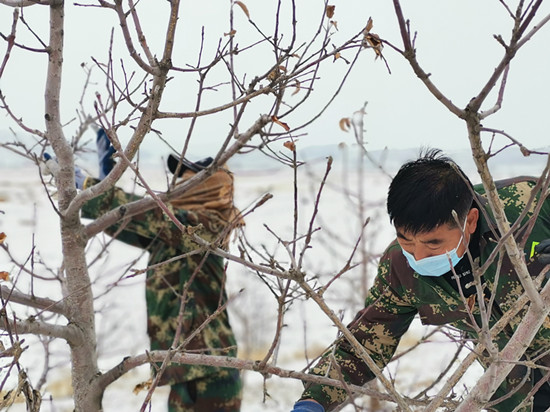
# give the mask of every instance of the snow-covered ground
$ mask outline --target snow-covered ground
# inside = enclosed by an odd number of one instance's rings
[[[361,222],[370,217],[364,236],[368,252],[367,278],[359,269],[350,271],[332,285],[325,297],[335,313],[341,311],[346,323],[361,306],[369,280],[374,274],[377,257],[394,235],[384,211],[384,198],[390,179],[387,174],[371,169],[362,175],[355,170],[345,173],[343,164],[335,164],[321,198],[318,217],[312,227],[318,227],[303,265],[309,276],[317,275],[320,282],[326,283],[344,266],[361,230]],[[143,353],[149,347],[146,333],[143,275],[120,280],[122,273],[129,267],[140,269],[146,266],[145,258],[140,250],[114,242],[90,269],[97,298],[96,304],[100,367],[105,370],[115,366],[124,356]],[[54,277],[61,262],[58,220],[39,180],[37,170],[19,167],[0,171],[0,232],[5,232],[10,252],[22,263],[34,253],[26,265],[44,276]],[[292,171],[288,169],[236,171],[236,203],[245,211],[267,192],[275,195],[266,205],[246,217],[246,235],[251,243],[275,255],[285,267],[291,258],[272,233],[284,240],[290,240],[293,228],[294,204]],[[274,335],[277,306],[272,294],[258,276],[231,262],[228,268],[228,293],[235,297],[230,308],[230,316],[238,337],[242,358],[262,360]],[[277,356],[277,366],[301,371],[307,363],[334,339],[337,331],[311,300],[295,302],[288,310]],[[456,351],[456,345],[441,334],[437,335],[387,368],[387,373],[396,379],[398,389],[407,394],[417,393],[440,373]],[[245,372],[243,412],[270,411],[288,411],[301,392],[302,384],[298,381]],[[55,366],[49,373],[47,383],[42,389],[44,395],[42,411],[72,411],[67,345],[55,340],[50,343],[50,364]],[[128,412],[139,410],[146,392],[134,393],[134,387],[149,378],[149,367],[143,367],[128,374],[108,388],[104,400],[105,411]],[[10,281],[3,284],[52,299],[60,299],[58,282],[34,280],[10,262],[6,253],[0,250],[0,271],[10,271]],[[299,174],[299,232],[303,234],[310,221],[323,167],[318,165]],[[21,360],[34,386],[44,372],[44,344],[26,336],[28,347]],[[399,350],[405,350],[426,333],[426,328],[415,322],[403,340]],[[151,411],[166,411],[167,388],[160,388],[154,395]],[[100,236],[89,245],[89,256],[93,256],[107,238]],[[161,175],[151,172],[149,177],[160,190],[165,179]],[[473,368],[465,377],[465,383],[474,381],[480,368]],[[357,215],[358,193],[362,193],[363,215]],[[26,409],[20,403],[9,410],[18,412]],[[534,170],[518,170],[524,174],[540,170],[538,165]],[[509,171],[503,168],[496,172],[504,176]],[[6,371],[0,370],[1,381]]]

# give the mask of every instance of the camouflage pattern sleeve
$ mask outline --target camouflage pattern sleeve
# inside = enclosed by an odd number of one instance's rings
[[[155,208],[128,218],[121,218],[119,222],[105,230],[106,233],[125,243],[142,248],[148,247],[153,240],[159,240],[168,245],[175,247],[180,246],[182,242],[181,231],[164,214],[160,208]],[[94,219],[119,206],[141,199],[141,197],[126,193],[122,189],[114,187],[103,194],[87,202],[82,209],[82,218]],[[196,225],[200,222],[194,213],[178,209],[175,213],[178,219],[184,224]],[[88,178],[85,183],[84,188],[90,187],[100,181],[99,180]]]
[[[373,286],[370,290],[366,302],[365,308],[359,312],[348,327],[377,365],[382,368],[390,361],[402,336],[407,330],[417,312],[413,304],[399,293],[399,288],[392,284],[397,278],[391,274],[392,265],[389,252],[392,245],[384,255],[379,265],[378,275]],[[346,382],[358,385],[362,385],[376,377],[362,359],[358,357],[346,339],[340,338],[312,369],[310,373],[326,376],[336,379],[344,378]],[[328,412],[345,400],[347,396],[346,390],[324,385],[308,384],[300,399],[316,399]]]

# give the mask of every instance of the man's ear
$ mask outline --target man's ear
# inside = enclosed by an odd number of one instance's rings
[[[471,234],[475,232],[479,218],[479,209],[475,208],[471,208],[467,215],[467,219],[466,231]]]

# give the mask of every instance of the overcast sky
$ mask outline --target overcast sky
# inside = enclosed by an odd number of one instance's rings
[[[400,55],[387,46],[383,51],[391,70],[389,75],[386,65],[369,50],[364,51],[346,87],[330,109],[307,130],[307,135],[300,138],[300,144],[305,146],[354,142],[351,134],[342,132],[338,125],[340,118],[349,116],[368,102],[365,123],[367,147],[372,150],[387,147],[391,149],[415,147],[425,145],[447,149],[466,148],[468,144],[465,125],[430,95]],[[502,47],[492,37],[500,33],[507,41],[513,23],[498,0],[419,0],[402,2],[405,15],[410,19],[412,29],[417,32],[416,43],[419,61],[437,86],[459,107],[464,107],[470,98],[478,93],[503,55]],[[545,27],[518,54],[511,67],[503,108],[484,122],[485,126],[505,131],[530,148],[548,146],[550,78],[550,60],[548,45],[550,41],[550,27]],[[63,93],[63,116],[67,121],[74,116],[74,108],[79,102],[85,77],[80,63],[92,65],[91,56],[103,62],[107,58],[110,29],[120,30],[113,14],[101,9],[78,7],[66,2],[66,40]],[[43,96],[46,55],[29,57],[29,53],[14,49],[9,66],[1,80],[0,86],[13,111],[32,127],[43,129]],[[196,56],[201,27],[205,27],[207,45],[215,44],[228,30],[228,0],[204,0],[200,2],[181,1],[182,18],[175,56]],[[333,19],[338,22],[338,32],[334,36],[334,44],[360,31],[371,16],[374,22],[373,32],[399,47],[401,43],[391,1],[333,0],[336,10]],[[159,40],[163,36],[168,2],[142,0],[140,5],[148,11],[140,16],[150,45],[160,55]],[[299,0],[297,21],[300,34],[304,40],[316,26],[323,1]],[[253,20],[269,34],[273,31],[274,2],[266,0],[243,0]],[[25,18],[42,35],[47,34],[48,8],[37,6],[24,9]],[[192,147],[198,152],[208,151],[225,136],[216,135],[219,125],[207,124],[202,125],[205,136]],[[341,73],[344,62],[337,62],[326,65],[317,88],[319,95],[330,94],[334,73]],[[250,42],[247,36],[254,33],[243,14],[236,10],[237,40],[243,45]],[[0,5],[0,30],[7,35],[11,26],[11,9]],[[165,123],[164,136],[182,136],[182,122]],[[122,49],[118,31],[114,49],[115,63],[128,58],[127,52]],[[194,103],[194,97],[180,90],[179,94],[168,96],[166,110],[171,102],[189,98],[189,110]],[[18,30],[18,41],[29,41],[30,37],[21,24]],[[542,4],[538,20],[550,12],[549,4]],[[0,131],[7,129],[11,123],[2,113]],[[92,93],[85,97],[84,103],[90,107],[94,97]],[[104,82],[93,85],[89,91],[104,89]],[[254,54],[239,61],[241,68],[249,57],[254,65]],[[483,108],[488,109],[495,101],[494,94]],[[38,48],[38,42],[32,41],[28,44]],[[227,132],[227,124],[222,124],[223,133]]]

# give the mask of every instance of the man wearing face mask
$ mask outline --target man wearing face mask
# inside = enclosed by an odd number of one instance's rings
[[[348,327],[379,367],[383,368],[391,359],[401,338],[417,313],[424,324],[437,325],[448,324],[463,331],[466,338],[477,339],[471,324],[470,310],[479,325],[481,321],[471,262],[477,260],[481,266],[486,262],[501,236],[492,220],[482,186],[473,186],[458,166],[438,150],[430,150],[414,161],[404,164],[393,179],[388,192],[387,208],[390,219],[396,230],[397,239],[388,246],[379,263],[378,274],[366,299],[364,307]],[[513,410],[543,412],[550,406],[550,386],[547,380],[538,390],[531,401],[526,399],[535,383],[542,380],[550,363],[550,319],[541,327],[522,360],[533,360],[538,367],[516,366],[494,395],[491,410],[509,412]],[[504,256],[501,262],[495,261],[482,276],[486,305],[493,299],[492,307],[488,307],[491,326],[500,319],[520,296],[523,289],[508,257]],[[355,385],[362,385],[375,377],[366,364],[357,356],[345,338],[340,338],[312,369],[310,373],[344,380]],[[528,271],[535,278],[550,261],[550,207],[550,200],[545,200],[533,229],[526,239],[524,248]],[[348,395],[345,389],[307,383],[301,398],[294,406],[293,412],[320,412],[331,411],[346,400]],[[509,221],[514,223],[525,208],[536,182],[534,178],[518,177],[496,183]],[[510,338],[525,312],[524,308],[494,340],[501,350]],[[540,192],[514,235],[519,243],[526,233],[526,223],[539,200]],[[514,409],[525,400],[523,409]]]

